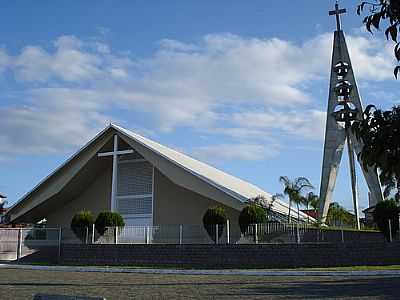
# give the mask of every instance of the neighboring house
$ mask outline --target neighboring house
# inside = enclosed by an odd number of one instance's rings
[[[369,194],[369,207],[363,210],[362,212],[364,213],[365,217],[365,224],[368,226],[374,226],[375,224],[373,217],[373,215],[375,208],[376,204],[377,204]]]
[[[261,195],[272,201],[271,195],[254,185],[228,174],[179,152],[150,140],[114,124],[110,124],[64,164],[46,178],[6,212],[10,222],[35,223],[43,219],[47,219],[47,226],[58,226],[69,227],[73,215],[80,210],[89,210],[95,215],[104,210],[118,211],[128,225],[202,224],[202,218],[207,208],[219,205],[224,207],[233,227],[237,225],[238,216],[246,201],[250,198]],[[288,212],[288,204],[277,200],[271,206],[272,214],[281,221]],[[308,216],[301,213],[300,217],[305,220]],[[292,214],[298,214],[294,208]]]
[[[318,217],[318,211],[313,209],[304,209],[300,211],[302,212],[310,217],[314,219],[317,219]]]
[[[374,220],[373,215],[375,208],[375,206],[372,206],[367,208],[362,211],[364,213],[365,217],[365,224],[368,226],[374,226],[375,224]]]
[[[3,218],[6,212],[6,208],[4,207],[7,202],[6,199],[7,197],[4,195],[0,193],[0,224],[4,223],[4,218]]]

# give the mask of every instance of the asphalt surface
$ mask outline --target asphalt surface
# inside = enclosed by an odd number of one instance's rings
[[[156,274],[94,273],[32,270],[0,269],[0,299],[33,299],[34,295],[39,293],[78,296],[105,297],[107,299],[400,299],[400,277],[380,276],[355,277],[337,276],[272,276],[202,275],[164,275]]]

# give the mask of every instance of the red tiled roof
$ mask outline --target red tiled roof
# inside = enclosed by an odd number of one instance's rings
[[[302,212],[313,218],[317,219],[318,215],[318,212],[312,209],[308,209],[310,210],[301,210],[301,212]]]

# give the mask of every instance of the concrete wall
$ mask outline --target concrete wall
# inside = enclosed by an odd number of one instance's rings
[[[231,208],[194,192],[177,185],[170,180],[155,168],[154,179],[154,202],[153,223],[154,225],[179,224],[202,225],[202,218],[208,207],[221,206],[225,208],[228,218],[231,222],[232,230],[238,229],[238,223],[239,211]]]
[[[61,252],[61,264],[92,265],[114,265],[159,266],[204,268],[285,268],[308,267],[327,267],[361,265],[394,265],[400,263],[400,242],[388,243],[382,242],[378,243],[337,243],[315,244],[270,244],[248,245],[130,245],[73,245],[69,244],[63,245]]]
[[[91,211],[95,218],[99,212],[111,209],[110,196],[111,198],[111,168],[106,168],[102,173],[98,175],[94,181],[78,196],[63,206],[59,207],[47,216],[47,227],[65,227],[69,228],[73,215],[82,210],[86,210]]]

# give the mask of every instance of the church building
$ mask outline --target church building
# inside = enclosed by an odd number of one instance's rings
[[[111,123],[75,154],[22,198],[7,211],[7,220],[12,223],[36,223],[46,218],[48,227],[69,227],[73,215],[82,210],[89,210],[95,216],[102,211],[116,211],[122,215],[127,225],[148,225],[202,224],[202,218],[208,207],[223,206],[233,226],[238,223],[238,217],[247,200],[260,195],[264,196],[271,205],[270,217],[278,221],[287,219],[288,205],[280,200],[273,201],[270,194],[251,184],[183,154]],[[307,218],[306,214],[300,213],[301,218]],[[297,212],[293,209],[292,214],[297,217]]]

